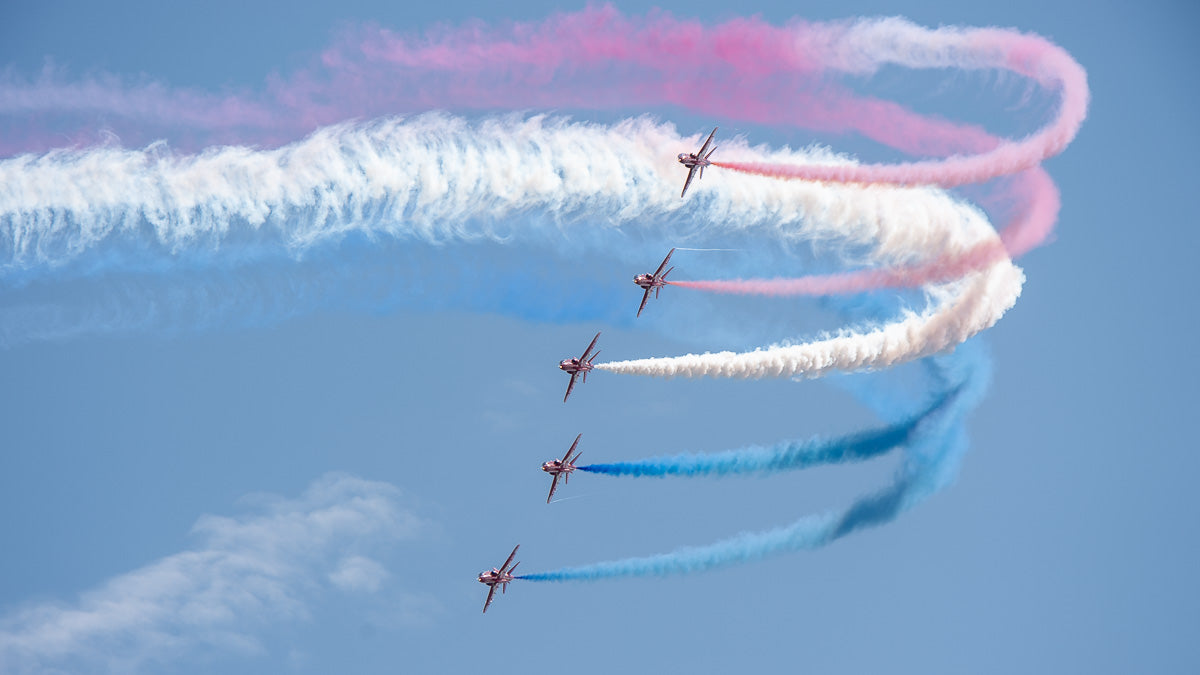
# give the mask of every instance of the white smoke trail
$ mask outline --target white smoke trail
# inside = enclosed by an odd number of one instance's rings
[[[949,349],[993,325],[1017,301],[1025,276],[1015,265],[1007,261],[969,275],[963,280],[930,290],[931,296],[941,296],[930,309],[919,315],[911,314],[903,319],[863,333],[854,332],[797,345],[777,345],[745,353],[723,352],[601,363],[595,367],[612,372],[665,377],[730,377],[743,378],[788,377],[816,378],[834,371],[854,371],[880,369]]]
[[[697,221],[680,234],[675,222],[671,232],[682,240],[695,233],[759,231],[764,235],[789,241],[823,240],[876,248],[872,258],[905,261],[970,245],[991,232],[982,213],[935,190],[778,183],[731,174],[706,182],[691,201],[673,197],[682,176],[673,154],[690,143],[667,126],[640,119],[605,127],[534,117],[493,119],[474,126],[459,118],[430,113],[409,120],[387,119],[370,124],[332,126],[278,150],[258,151],[243,147],[215,148],[198,155],[177,156],[161,145],[139,150],[108,148],[26,155],[0,162],[0,279],[65,265],[88,254],[104,257],[131,245],[141,257],[171,260],[179,256],[217,254],[234,261],[269,252],[295,256],[320,243],[335,241],[350,232],[437,242],[478,238],[567,238],[590,233],[655,227],[655,220],[674,213],[694,215]],[[769,152],[729,142],[723,148],[732,157],[785,162],[829,163],[843,161],[824,153]],[[516,216],[534,212],[549,214],[538,222],[512,223]]]
[[[483,238],[613,247],[615,240],[634,232],[667,234],[675,240],[747,233],[786,243],[820,241],[849,250],[871,265],[911,264],[960,251],[996,236],[982,213],[936,189],[777,182],[729,173],[705,182],[688,201],[674,197],[682,174],[673,156],[696,141],[678,137],[672,127],[637,118],[609,127],[536,117],[492,119],[476,124],[438,113],[411,118],[326,128],[301,141],[272,151],[228,146],[192,156],[176,156],[160,145],[138,150],[107,148],[28,155],[0,162],[0,282],[101,273],[106,269],[169,269],[176,265],[234,266],[270,256],[300,257],[314,247],[333,244],[349,233],[438,243]],[[1022,273],[1007,262],[930,292],[930,308],[864,333],[850,332],[806,345],[778,346],[745,354],[722,353],[604,364],[599,367],[616,372],[662,375],[762,376],[817,376],[832,371],[883,367],[946,349],[996,322],[1021,292]],[[846,163],[822,152],[767,151],[734,141],[722,145],[729,158],[792,163]]]

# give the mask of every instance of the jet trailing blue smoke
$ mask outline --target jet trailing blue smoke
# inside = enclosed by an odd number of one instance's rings
[[[983,395],[990,379],[990,363],[981,347],[973,341],[961,345],[953,354],[931,357],[923,361],[944,399],[913,424],[899,444],[906,457],[890,484],[880,491],[862,496],[841,512],[810,515],[787,526],[762,532],[746,533],[705,546],[687,547],[665,554],[616,560],[525,575],[517,578],[534,581],[586,581],[620,577],[662,576],[695,572],[756,560],[775,554],[820,548],[862,528],[884,524],[931,496],[952,481],[967,445],[964,424],[967,414]],[[859,438],[884,439],[887,433],[868,432]],[[858,459],[851,450],[845,450],[846,462]]]

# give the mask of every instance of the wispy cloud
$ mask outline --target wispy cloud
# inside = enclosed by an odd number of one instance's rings
[[[389,575],[383,566],[375,560],[362,556],[348,556],[341,561],[336,570],[329,575],[330,581],[339,588],[346,591],[364,591],[373,592],[378,590]]]
[[[167,662],[197,648],[255,652],[263,650],[253,632],[269,622],[306,619],[311,601],[330,589],[358,592],[376,592],[388,581],[383,565],[364,554],[382,544],[415,537],[423,522],[399,505],[399,491],[389,484],[329,473],[316,481],[297,499],[258,496],[254,513],[232,517],[206,515],[199,519],[192,531],[201,541],[197,547],[166,557],[108,581],[70,603],[44,603],[15,610],[0,619],[0,673],[72,671],[136,671],[152,664]]]

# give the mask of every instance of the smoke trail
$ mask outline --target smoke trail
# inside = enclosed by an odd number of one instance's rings
[[[859,95],[831,80],[831,74],[866,75],[888,62],[911,68],[1005,69],[1027,75],[1050,89],[1060,81],[1054,77],[1076,65],[1065,53],[1037,37],[998,29],[922,28],[898,18],[834,23],[791,22],[781,27],[742,17],[712,27],[659,12],[632,19],[607,6],[553,15],[541,22],[442,28],[424,35],[406,35],[371,26],[348,29],[316,62],[286,78],[273,78],[262,95],[236,91],[213,95],[190,90],[175,90],[158,83],[128,83],[113,75],[72,83],[64,72],[48,69],[35,79],[0,78],[0,115],[36,120],[45,112],[81,115],[81,123],[101,111],[122,138],[137,138],[142,127],[208,129],[226,134],[219,142],[265,142],[282,131],[293,137],[342,120],[429,109],[632,108],[668,104],[723,118],[841,133],[851,131],[906,152],[937,155],[990,150],[995,140],[978,128],[919,115],[899,105]],[[10,144],[27,136],[13,123]]]
[[[883,64],[894,63],[914,68],[947,67],[1007,69],[1038,81],[1043,87],[1060,92],[1061,100],[1056,118],[1042,130],[1019,142],[1011,142],[965,128],[957,135],[957,147],[978,153],[934,161],[883,165],[807,166],[715,161],[714,165],[745,173],[777,178],[840,182],[913,184],[928,183],[948,187],[980,182],[1006,174],[1025,172],[1013,194],[1026,204],[1025,211],[1001,232],[1005,251],[986,243],[960,255],[951,254],[924,266],[795,279],[682,282],[676,285],[716,292],[775,295],[808,295],[826,293],[851,293],[871,289],[936,283],[988,265],[1007,255],[1016,258],[1047,240],[1057,218],[1059,203],[1057,189],[1038,163],[1062,151],[1078,132],[1088,109],[1089,92],[1085,70],[1062,49],[1039,37],[992,29],[974,30],[943,29],[936,35],[897,19],[861,24],[838,39],[831,62],[841,70],[873,72]],[[943,125],[934,123],[932,133],[940,133]]]
[[[906,442],[921,418],[917,418],[898,425],[858,433],[835,439],[811,439],[780,444],[771,448],[751,447],[706,454],[684,454],[633,461],[578,466],[578,470],[614,476],[653,477],[682,476],[688,477],[761,473],[808,468],[820,465],[866,460],[883,454]]]
[[[1036,167],[1018,174],[1013,192],[1027,196],[1023,212],[1001,231],[999,240],[986,241],[959,252],[950,253],[925,264],[794,278],[674,281],[666,282],[674,286],[719,293],[776,296],[820,296],[856,293],[881,289],[915,287],[932,283],[943,283],[1009,258],[1017,258],[1043,243],[1050,236],[1061,203],[1057,189],[1043,167]]]
[[[824,56],[831,67],[850,72],[872,72],[888,62],[912,68],[950,67],[1006,69],[1035,80],[1043,87],[1062,93],[1058,115],[1049,126],[1019,142],[1003,141],[974,133],[962,139],[958,145],[988,148],[978,154],[935,161],[892,165],[824,166],[789,166],[736,162],[713,162],[718,166],[744,172],[780,178],[842,182],[920,184],[935,184],[947,187],[984,181],[994,177],[1023,171],[1062,151],[1076,135],[1086,115],[1089,93],[1085,70],[1061,48],[1037,36],[994,29],[943,29],[933,32],[894,18],[860,24],[839,37]]]
[[[650,477],[682,476],[687,477],[736,475],[805,469],[821,465],[863,461],[879,456],[908,443],[925,419],[935,415],[958,399],[960,388],[956,387],[940,395],[927,409],[900,422],[835,438],[816,438],[782,443],[771,447],[750,447],[705,454],[688,453],[633,461],[584,465],[577,467],[581,471],[617,476]]]
[[[964,341],[992,325],[1014,304],[1020,292],[1024,274],[1010,263],[1001,263],[981,272],[974,272],[963,280],[943,287],[930,289],[930,294],[944,296],[928,310],[865,332],[854,332],[796,345],[776,345],[746,353],[722,352],[600,363],[595,368],[617,373],[668,377],[734,377],[738,378],[793,377],[816,378],[834,371],[878,370],[945,350]]]
[[[905,460],[890,484],[879,492],[862,496],[842,511],[805,517],[787,526],[763,532],[747,533],[709,545],[683,548],[665,554],[616,560],[523,575],[517,578],[534,581],[588,581],[619,577],[660,576],[697,572],[761,559],[770,555],[822,547],[862,528],[884,524],[938,491],[956,476],[959,459],[966,448],[963,423],[986,389],[990,376],[989,362],[975,342],[960,345],[954,354],[931,358],[927,361],[932,375],[941,382],[941,386],[954,391],[945,404],[919,423],[904,446]]]
[[[1003,261],[1009,257],[1000,241],[989,241],[957,254],[948,255],[921,266],[863,270],[855,272],[794,278],[678,281],[667,281],[668,285],[711,292],[751,295],[784,296],[823,296],[839,294],[849,294],[881,289],[915,287],[931,283],[943,283],[957,279],[972,271]]]
[[[639,228],[666,233],[666,218],[687,213],[697,223],[670,222],[670,233],[675,240],[747,232],[782,241],[825,240],[878,243],[876,256],[905,258],[929,247],[952,250],[994,236],[981,213],[936,191],[806,185],[798,189],[745,178],[712,185],[703,207],[681,202],[671,195],[679,177],[669,159],[683,141],[671,127],[639,119],[608,127],[535,117],[495,119],[472,125],[459,118],[430,113],[410,119],[330,127],[287,147],[264,151],[229,146],[193,156],[177,156],[160,145],[137,151],[112,148],[55,152],[0,161],[0,279],[12,282],[55,271],[90,255],[89,272],[192,261],[207,267],[251,262],[266,256],[295,257],[320,244],[335,243],[350,233],[439,243],[477,239],[541,241],[579,237],[599,245]],[[735,145],[730,152],[806,162],[814,155],[779,151],[766,153]],[[550,217],[540,221],[515,216],[539,212]]]

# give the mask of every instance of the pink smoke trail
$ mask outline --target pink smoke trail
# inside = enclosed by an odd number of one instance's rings
[[[667,281],[671,285],[703,291],[732,294],[779,296],[817,296],[856,293],[888,288],[910,288],[932,283],[944,283],[1008,259],[1019,257],[1046,241],[1053,229],[1060,205],[1059,193],[1051,178],[1041,166],[1035,166],[1014,177],[1018,184],[1010,189],[1025,196],[1026,209],[1001,231],[999,239],[984,242],[962,252],[944,255],[928,263],[899,268],[863,270],[854,272],[793,278],[679,281]]]
[[[855,132],[901,151],[950,159],[877,166],[781,166],[716,162],[721,167],[775,177],[850,182],[935,183],[946,187],[975,182],[1032,168],[1061,149],[1077,134],[1089,101],[1085,71],[1062,49],[1037,36],[997,29],[925,29],[899,19],[771,25],[755,18],[709,26],[660,12],[629,19],[608,5],[562,14],[538,22],[444,27],[416,37],[368,26],[345,33],[312,67],[270,80],[265,94],[228,93],[215,96],[156,84],[124,85],[119,79],[103,77],[71,86],[59,74],[45,73],[38,82],[0,81],[0,115],[32,115],[23,131],[43,131],[40,111],[59,114],[97,112],[128,120],[111,128],[127,142],[162,129],[183,129],[183,141],[249,142],[270,146],[338,120],[436,108],[514,109],[576,107],[614,109],[673,104],[698,112],[766,124],[797,126],[826,132]],[[896,103],[862,96],[830,80],[829,74],[868,75],[887,63],[914,68],[1008,69],[1062,94],[1057,117],[1048,126],[1019,142],[999,139],[977,127],[918,114]],[[896,271],[866,271],[826,279],[795,280],[794,288],[863,290],[879,286],[908,286],[955,277],[999,258],[986,244],[981,250],[949,254],[946,258]],[[1026,203],[1025,213],[1004,230],[1003,243],[1011,256],[1021,254],[1047,238],[1057,216],[1057,194],[1047,175],[1035,173],[1014,183],[1013,193]],[[8,139],[0,130],[0,153],[46,142],[46,133],[21,135],[21,124],[7,127],[17,137]],[[88,138],[86,133],[60,134],[58,140]]]
[[[192,90],[173,90],[159,84],[128,84],[115,77],[99,77],[72,85],[52,71],[31,82],[0,78],[0,116],[30,115],[34,125],[46,110],[62,115],[102,116],[122,138],[149,123],[157,133],[171,128],[209,130],[223,142],[243,141],[271,145],[341,120],[440,108],[521,109],[576,107],[587,109],[637,109],[666,104],[732,119],[840,133],[855,132],[906,152],[938,156],[989,149],[996,141],[982,129],[919,115],[893,102],[860,96],[830,80],[829,72],[866,73],[880,64],[863,64],[858,43],[873,31],[894,42],[888,35],[910,33],[932,40],[963,41],[961,36],[988,35],[988,30],[924,29],[896,19],[823,24],[794,21],[780,28],[756,19],[735,19],[713,27],[658,12],[631,19],[606,6],[552,16],[539,22],[442,28],[420,36],[404,36],[372,25],[348,31],[311,66],[286,77],[271,77],[265,93],[234,92],[208,96]],[[956,58],[962,63],[936,62],[931,66],[1004,67],[970,53]],[[9,141],[20,141],[20,124],[11,124]],[[978,53],[987,51],[987,41],[980,36]],[[1016,39],[1020,34],[992,31]]]
[[[1039,37],[992,29],[981,29],[961,32],[963,50],[996,68],[1003,68],[1036,80],[1044,87],[1062,92],[1059,110],[1054,121],[1038,132],[1019,142],[985,139],[975,134],[961,139],[961,146],[995,146],[979,154],[953,157],[944,160],[885,165],[831,166],[789,166],[758,163],[714,162],[718,166],[747,173],[780,178],[838,182],[908,184],[932,184],[949,187],[978,182],[1032,168],[1045,159],[1061,152],[1077,133],[1086,115],[1089,95],[1085,70],[1061,48]]]
[[[1058,153],[1074,138],[1086,114],[1089,95],[1085,71],[1062,49],[1038,37],[988,29],[964,33],[965,47],[982,55],[981,61],[1010,69],[1061,93],[1060,109],[1054,120],[1040,131],[1019,142],[982,137],[973,130],[963,134],[959,147],[991,148],[975,154],[941,160],[885,165],[827,166],[796,166],[714,161],[714,165],[746,173],[777,178],[835,182],[913,184],[929,183],[947,187],[980,182],[1011,173],[1020,173],[1010,191],[1025,203],[1025,211],[1002,230],[999,242],[987,242],[961,253],[946,255],[930,263],[910,267],[788,279],[674,282],[678,286],[717,292],[774,295],[815,295],[859,292],[881,288],[908,287],[947,281],[1008,258],[1017,258],[1043,243],[1053,230],[1060,204],[1058,191],[1039,162]],[[934,123],[936,133],[945,127]]]
[[[977,246],[959,255],[944,257],[926,265],[794,278],[680,281],[667,281],[670,285],[698,290],[731,294],[779,296],[820,296],[855,293],[888,288],[905,288],[950,281],[1008,258],[1005,248],[994,241]]]

